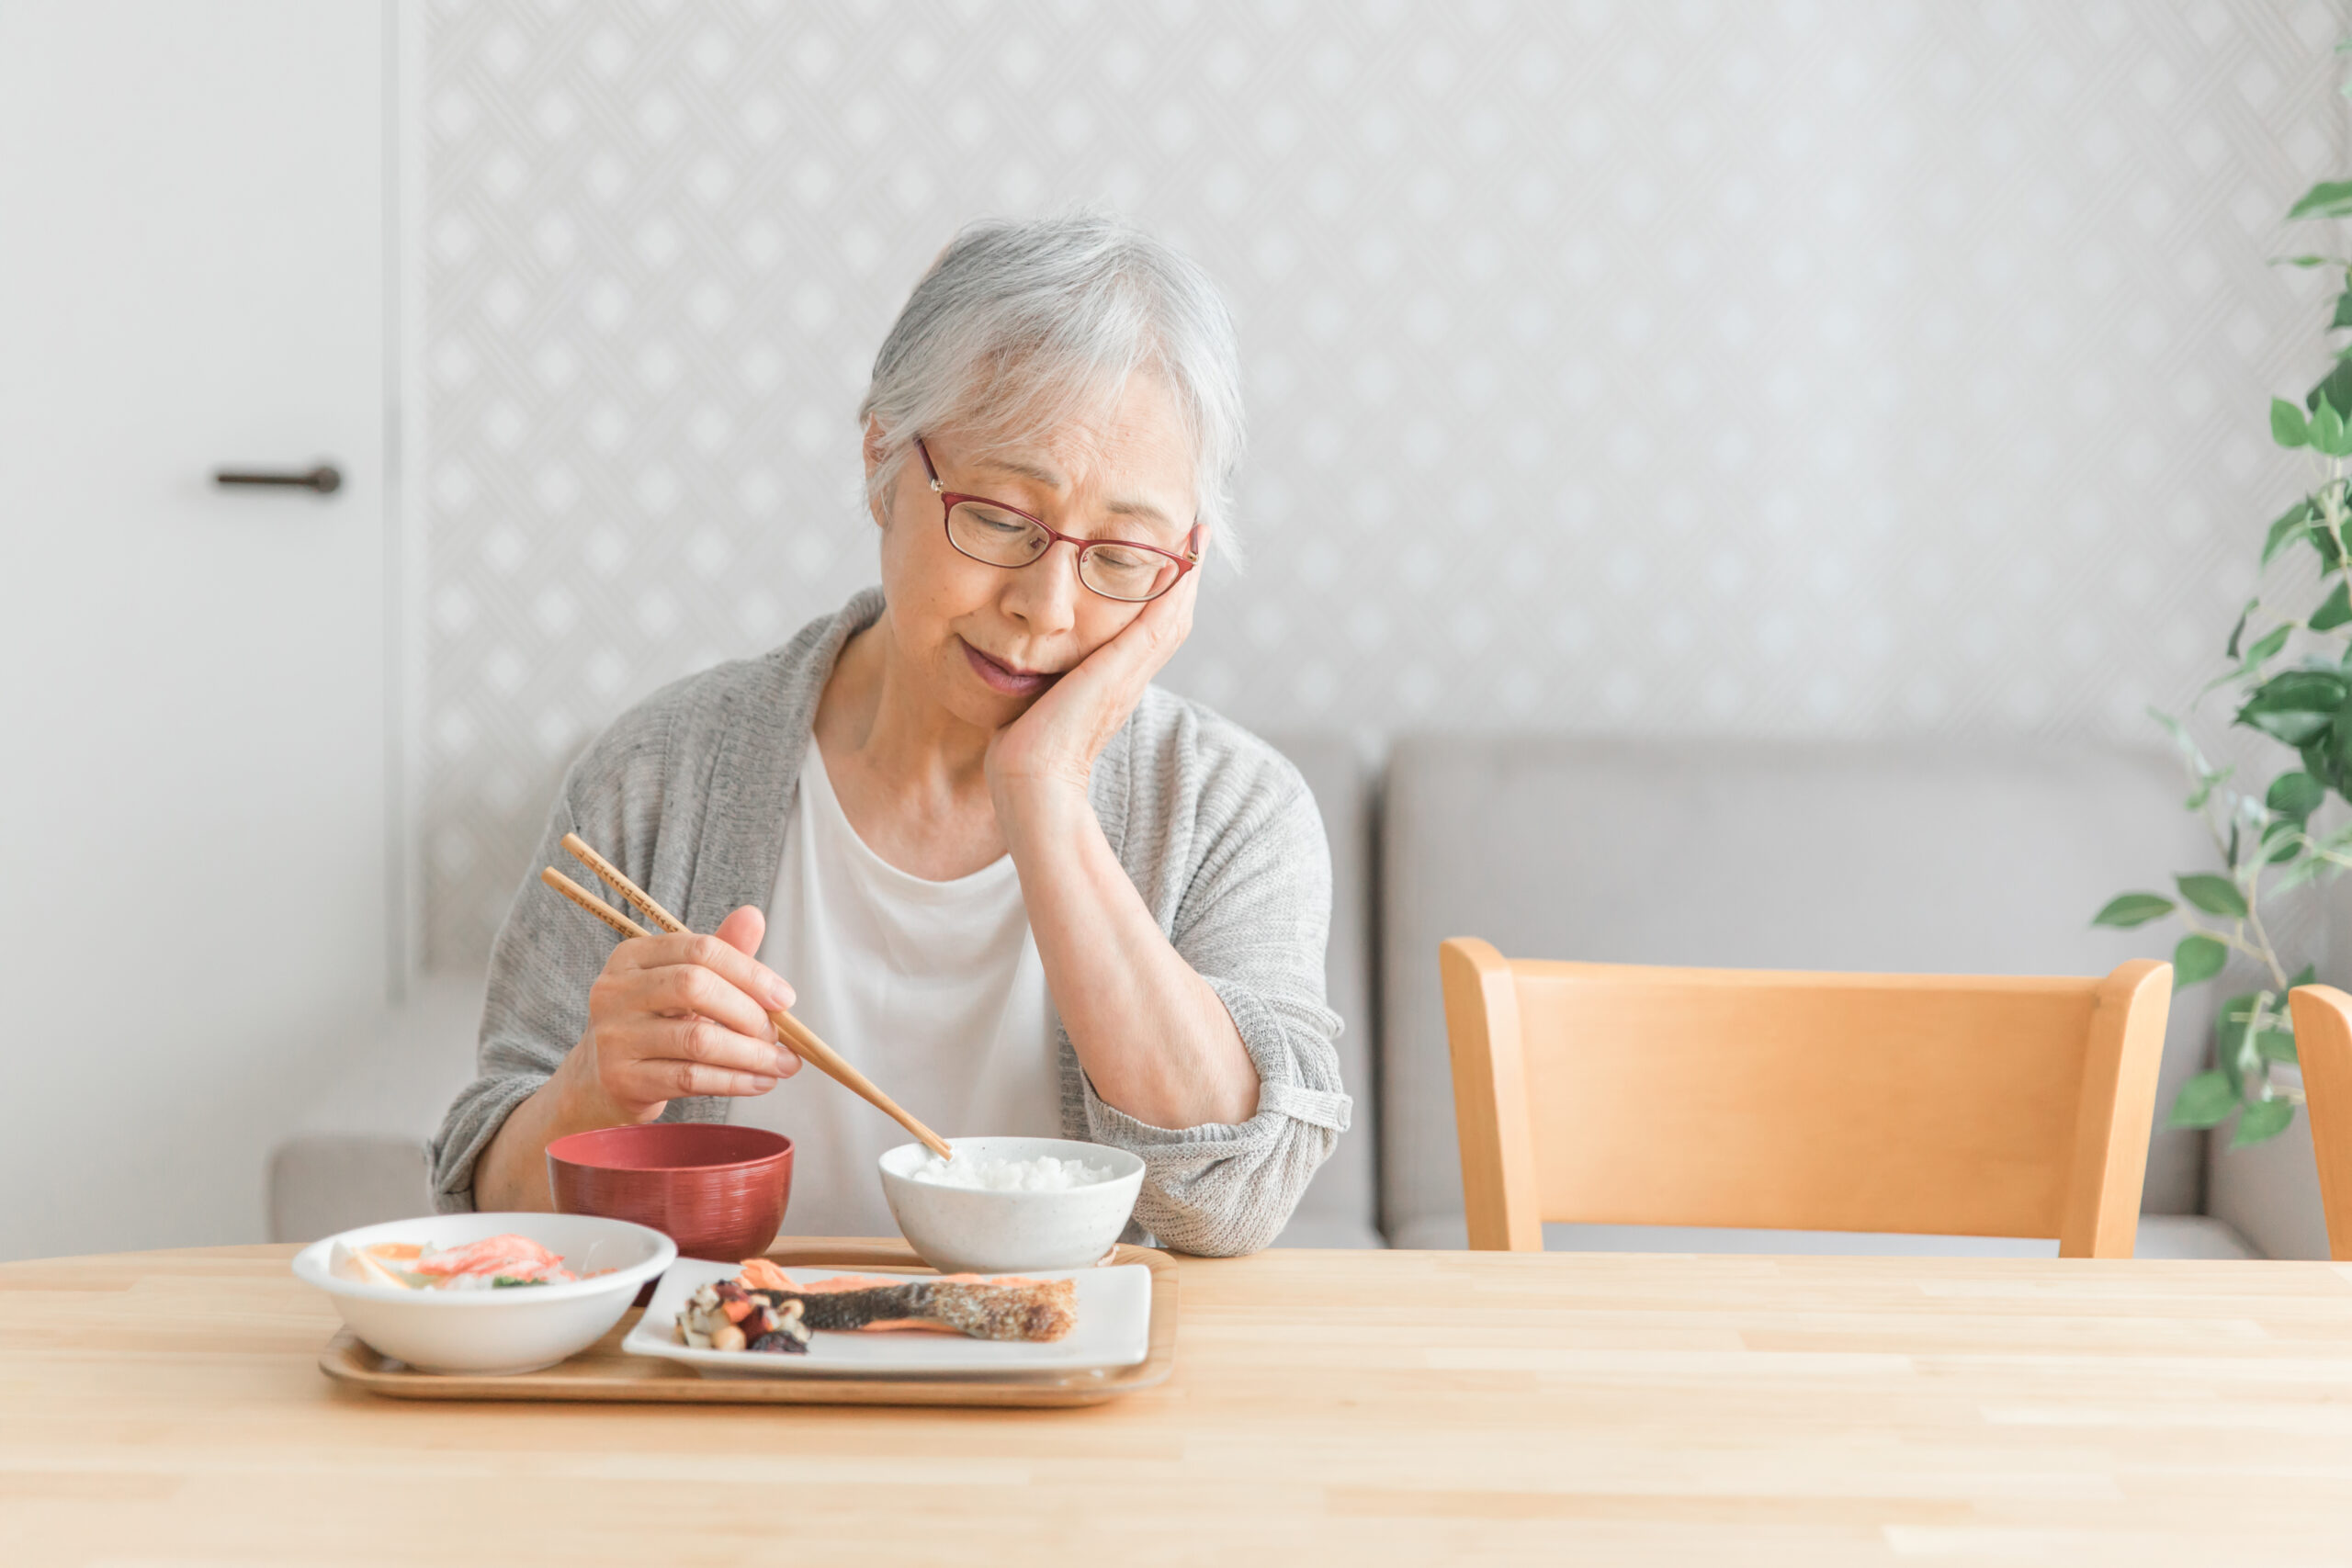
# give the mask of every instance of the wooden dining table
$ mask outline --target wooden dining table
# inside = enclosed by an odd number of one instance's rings
[[[1006,1563],[1876,1562],[1905,1560],[2233,1564],[2352,1562],[2352,1266],[2304,1263],[1282,1250],[1234,1260],[1182,1259],[1177,1364],[1165,1382],[1102,1405],[1060,1410],[417,1402],[385,1399],[327,1379],[317,1359],[339,1325],[330,1301],[290,1276],[290,1247],[246,1246],[0,1264],[0,1563]]]

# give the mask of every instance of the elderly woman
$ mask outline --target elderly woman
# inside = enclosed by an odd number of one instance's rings
[[[622,941],[528,879],[497,938],[475,1080],[454,1103],[433,1147],[436,1199],[444,1209],[548,1207],[543,1149],[565,1133],[658,1120],[736,1121],[792,1135],[797,1161],[787,1228],[797,1234],[890,1234],[874,1162],[904,1134],[779,1043],[765,1012],[787,1004],[825,1041],[948,1134],[1062,1134],[1130,1149],[1147,1163],[1136,1222],[1161,1244],[1201,1254],[1243,1254],[1272,1240],[1348,1122],[1323,985],[1330,874],[1318,812],[1298,773],[1268,746],[1212,712],[1148,683],[1189,634],[1202,561],[1220,526],[1243,433],[1231,320],[1203,272],[1151,238],[1103,219],[1069,218],[967,230],[922,277],[881,348],[860,415],[882,581],[768,655],[685,678],[622,716],[571,769],[552,810],[538,861],[559,863],[560,837],[575,830],[699,932]]]

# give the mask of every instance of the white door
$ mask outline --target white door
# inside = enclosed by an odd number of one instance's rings
[[[349,1041],[374,1037],[388,983],[385,11],[368,0],[0,0],[0,1258],[262,1239],[266,1155]],[[222,488],[218,468],[305,471],[324,460],[340,471],[340,489]]]

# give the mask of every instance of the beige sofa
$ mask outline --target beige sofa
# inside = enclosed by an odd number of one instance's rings
[[[1367,750],[1340,736],[1273,736],[1302,770],[1320,802],[1333,849],[1336,906],[1328,976],[1357,1119],[1283,1235],[1281,1245],[1460,1247],[1464,1231],[1435,951],[1443,936],[1476,933],[1519,955],[1704,965],[1946,972],[2101,973],[2126,956],[2166,951],[2166,930],[2093,931],[2087,918],[2111,894],[2207,863],[2212,849],[2181,806],[2178,771],[2161,753],[2057,744],[1986,747],[1681,743],[1532,737],[1407,736],[1376,768]],[[439,976],[410,1001],[387,1036],[358,1050],[344,1085],[269,1165],[274,1234],[289,1240],[425,1208],[422,1139],[469,1068],[479,976]],[[2143,1255],[2254,1256],[2239,1227],[2203,1212],[2208,1149],[2203,1134],[2158,1130],[2150,1144]],[[2025,1255],[2054,1250],[2041,1242],[1553,1225],[1547,1245],[1602,1249],[1928,1251]],[[2163,1102],[2205,1055],[2215,987],[2177,998],[2166,1047]],[[2235,1179],[2241,1205],[2311,1201]],[[1655,1105],[1628,1108],[1670,1130],[1674,1090],[1662,1083]]]

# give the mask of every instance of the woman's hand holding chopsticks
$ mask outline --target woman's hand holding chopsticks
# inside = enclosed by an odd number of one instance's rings
[[[754,958],[765,931],[763,913],[748,905],[728,917],[712,935],[656,932],[626,940],[615,948],[589,994],[589,1024],[551,1078],[511,1113],[477,1166],[475,1190],[478,1208],[541,1211],[551,1207],[542,1151],[550,1140],[572,1132],[653,1121],[673,1097],[761,1095],[800,1069],[801,1060],[778,1039],[768,1014],[792,1005],[793,988]]]
[[[792,1005],[792,987],[754,958],[763,932],[763,916],[749,905],[730,915],[712,936],[657,933],[619,943],[589,992],[589,1026],[565,1066],[581,1060],[594,1091],[611,1113],[606,1124],[642,1122],[658,1118],[669,1099],[685,1096],[744,1096],[763,1094],[799,1069],[800,1060],[777,1039],[768,1013]]]

